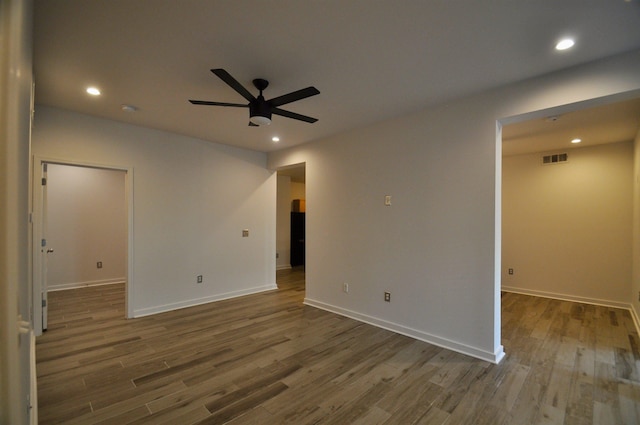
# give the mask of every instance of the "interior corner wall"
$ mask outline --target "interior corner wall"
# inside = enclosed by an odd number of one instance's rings
[[[637,327],[640,329],[640,126],[634,142],[634,159],[633,182],[633,228],[632,271],[631,293],[630,295],[632,310]]]
[[[48,164],[47,175],[47,245],[55,251],[47,256],[48,290],[54,290],[126,282],[127,237],[127,210],[125,190],[126,171],[64,165],[58,164]],[[102,268],[96,267],[100,261]]]
[[[500,184],[496,122],[569,104],[640,92],[640,53],[637,51],[507,86],[360,129],[289,149],[269,153],[268,167],[272,169],[306,162],[306,303],[345,315],[489,361],[499,361],[504,355],[500,339],[500,277],[495,270],[501,259],[496,257],[496,235],[501,235],[496,223]],[[392,205],[384,206],[385,195],[392,195]],[[391,303],[384,302],[384,291],[391,292]],[[349,294],[342,292],[343,282],[349,283]]]
[[[290,249],[291,221],[290,217],[291,207],[291,176],[277,176],[277,222],[276,253],[277,251],[276,266],[277,269],[287,269],[291,268],[290,259]]]
[[[589,147],[567,149],[568,162],[548,165],[542,165],[542,153],[508,156],[503,159],[502,196],[502,287],[506,290],[615,306],[628,307],[632,264],[632,221],[633,145],[630,141]],[[508,269],[515,272],[509,275]]]
[[[128,286],[128,301],[135,317],[275,288],[276,204],[276,173],[266,169],[266,154],[212,143],[179,135],[89,116],[37,104],[33,141],[33,152],[37,157],[71,163],[101,165],[131,170],[133,219],[130,251],[133,279]],[[242,237],[243,229],[249,229],[249,237]],[[203,275],[203,283],[197,284],[197,275]]]

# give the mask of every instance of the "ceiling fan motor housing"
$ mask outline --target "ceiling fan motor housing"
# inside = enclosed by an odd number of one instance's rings
[[[261,94],[257,99],[249,104],[250,112],[250,121],[257,125],[267,125],[271,123],[271,118],[272,114],[270,105],[267,103]]]

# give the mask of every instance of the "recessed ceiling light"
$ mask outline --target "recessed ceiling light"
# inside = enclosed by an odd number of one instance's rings
[[[579,138],[576,138],[572,140],[571,141],[572,144],[577,144],[582,142],[583,141]]]
[[[272,136],[272,141],[275,142],[279,142],[280,140],[280,138],[276,136],[274,136],[273,138]]]
[[[567,38],[561,40],[555,45],[556,50],[566,50],[574,46],[575,43],[573,39]]]
[[[96,96],[100,95],[101,93],[99,89],[95,87],[88,87],[86,90],[87,93],[91,95]]]

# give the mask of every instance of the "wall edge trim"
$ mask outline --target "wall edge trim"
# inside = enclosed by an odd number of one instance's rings
[[[94,286],[98,286],[116,284],[126,283],[126,277],[121,277],[119,278],[98,280],[81,282],[74,282],[56,285],[48,286],[47,292],[51,292],[89,287]]]
[[[278,289],[275,283],[255,287],[242,290],[223,293],[210,296],[161,305],[134,310],[134,318],[142,317],[160,313],[167,312],[190,307],[239,297]]]
[[[505,355],[502,344],[497,348],[495,352],[490,352],[458,342],[436,336],[425,332],[392,322],[366,315],[305,297],[304,304],[343,316],[406,336],[443,348],[447,349],[485,361],[497,364],[503,359]]]
[[[544,298],[548,298],[574,302],[583,303],[608,307],[627,309],[630,309],[630,305],[631,304],[617,301],[586,297],[552,292],[533,290],[502,285],[501,291],[515,293],[532,296],[536,296]]]

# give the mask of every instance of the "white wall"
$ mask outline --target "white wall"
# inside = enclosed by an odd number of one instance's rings
[[[491,361],[499,361],[503,354],[500,342],[500,177],[501,148],[498,122],[543,116],[542,110],[579,102],[611,95],[630,96],[640,89],[640,55],[638,51],[513,85],[316,142],[269,154],[269,167],[273,169],[302,162],[306,163],[307,234],[306,239],[306,302]],[[392,303],[383,302],[383,291],[392,292]],[[392,206],[384,206],[384,195],[392,195]],[[350,293],[342,293],[342,282],[350,283]]]
[[[276,261],[276,265],[277,269],[286,269],[291,268],[290,259],[290,237],[291,223],[290,219],[291,205],[291,176],[277,176],[277,227],[276,250],[278,254]]]
[[[626,142],[566,150],[569,160],[565,163],[542,165],[542,153],[511,156],[503,158],[502,202],[502,286],[507,290],[625,307],[629,305],[632,259],[632,210],[633,146],[631,142]],[[513,275],[508,274],[509,267],[515,271]]]
[[[29,283],[30,279],[28,210],[30,105],[32,82],[32,1],[7,0],[0,2],[0,423],[22,425],[38,420],[35,414],[30,418],[29,402],[31,378],[30,352],[31,348],[31,336],[18,333],[18,316],[29,322]]]
[[[254,292],[275,288],[275,246],[276,174],[265,168],[266,154],[216,144],[182,136],[106,120],[44,106],[37,105],[32,151],[39,157],[79,163],[97,164],[131,169],[133,184],[133,218],[131,253],[133,260],[128,294],[131,314],[138,316]],[[250,237],[242,238],[242,229],[249,229]],[[204,283],[196,284],[196,275],[203,275]]]
[[[126,175],[124,171],[62,165],[58,164],[48,164],[47,183],[47,235],[48,247],[55,251],[48,255],[48,284],[49,290],[63,289],[109,283],[124,282],[126,278],[127,238],[127,209],[125,191],[125,179]],[[102,262],[102,268],[97,268],[97,261]]]

